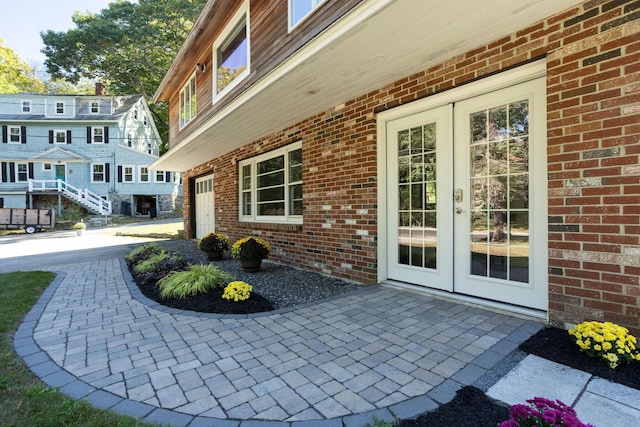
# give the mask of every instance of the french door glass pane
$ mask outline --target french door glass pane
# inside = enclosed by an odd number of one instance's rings
[[[472,275],[523,282],[529,282],[529,205],[528,201],[529,187],[529,140],[528,136],[529,124],[528,101],[524,100],[476,112],[470,115],[470,205],[471,261],[470,270]]]
[[[437,237],[436,210],[436,155],[435,151],[436,137],[436,123],[432,123],[399,131],[397,135],[398,176],[398,263],[400,264],[432,269],[436,269]]]

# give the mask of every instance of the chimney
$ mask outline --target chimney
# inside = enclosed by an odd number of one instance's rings
[[[95,95],[104,96],[106,93],[106,86],[103,84],[99,82],[95,83]]]

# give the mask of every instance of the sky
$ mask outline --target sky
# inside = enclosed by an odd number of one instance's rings
[[[0,0],[0,38],[4,40],[4,45],[12,50],[24,61],[33,67],[36,63],[43,67],[45,56],[39,51],[44,48],[40,35],[40,31],[53,30],[58,32],[76,28],[71,19],[75,11],[99,13],[102,9],[107,8],[109,3],[114,0]]]

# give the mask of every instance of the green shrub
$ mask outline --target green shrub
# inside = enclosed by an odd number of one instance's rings
[[[200,264],[190,266],[188,270],[170,273],[157,282],[160,292],[161,298],[176,298],[181,299],[201,293],[205,293],[214,289],[221,289],[228,283],[234,280],[230,274],[221,270],[213,264],[206,265]]]
[[[160,246],[154,243],[140,246],[132,250],[125,258],[127,262],[134,265],[138,263],[143,260],[147,259],[154,255],[158,254],[163,250]]]
[[[148,258],[141,261],[134,266],[133,271],[136,274],[142,274],[151,272],[159,270],[162,268],[162,264],[169,260],[169,259],[173,257],[177,257],[177,255],[171,255],[163,249],[159,253],[152,255]]]

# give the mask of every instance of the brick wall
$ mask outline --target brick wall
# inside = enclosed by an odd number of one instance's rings
[[[548,84],[549,241],[549,311],[552,322],[561,325],[589,319],[609,320],[623,324],[639,333],[640,217],[640,141],[640,41],[640,7],[638,2],[616,1],[589,1],[504,38],[450,59],[443,63],[352,100],[187,172],[185,176],[185,216],[187,235],[191,235],[189,180],[215,170],[216,228],[234,239],[250,234],[267,238],[274,246],[273,259],[364,283],[373,283],[377,280],[376,133],[374,114],[481,78],[538,58],[547,57]],[[300,227],[244,226],[238,222],[237,161],[296,141],[303,140],[304,225]]]

